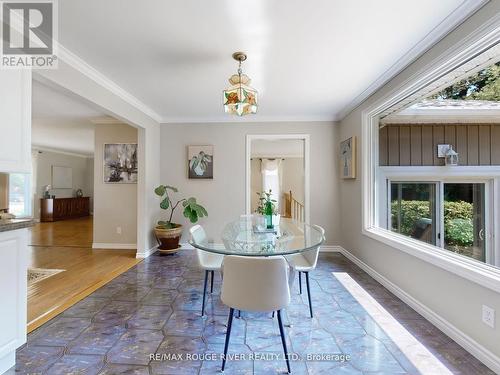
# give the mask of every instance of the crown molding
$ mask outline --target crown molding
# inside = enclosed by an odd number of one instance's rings
[[[58,44],[58,58],[99,84],[104,87],[112,93],[159,123],[161,122],[161,116],[151,108],[134,96],[125,90],[113,81],[97,70],[82,59],[59,43]]]
[[[199,117],[187,118],[178,118],[169,117],[163,118],[160,122],[160,124],[197,124],[220,123],[244,124],[257,123],[268,123],[281,122],[294,123],[301,122],[334,123],[341,120],[336,116],[296,116],[292,117],[280,116],[262,116],[254,115],[250,117],[239,117],[227,114],[226,116],[209,117],[205,119],[200,119]]]
[[[370,96],[382,87],[411,64],[442,39],[454,29],[487,3],[490,0],[466,0],[460,5],[454,11],[432,30],[421,40],[402,57],[371,84],[344,108],[338,114],[338,121],[342,120],[351,112],[362,103]]]
[[[91,123],[96,124],[124,124],[124,122],[115,118],[107,116],[102,116],[104,117],[99,117],[91,118],[90,121]]]
[[[60,154],[72,156],[84,158],[92,158],[95,156],[92,154],[80,153],[76,152],[68,151],[55,148],[41,146],[33,145],[32,148],[33,151],[46,152],[48,152]]]

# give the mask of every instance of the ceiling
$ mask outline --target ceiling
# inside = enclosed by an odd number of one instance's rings
[[[32,88],[32,118],[52,118],[75,119],[85,119],[103,116],[103,112],[96,109],[79,97],[70,93],[64,92],[46,85],[33,79]]]
[[[242,68],[253,80],[252,84],[260,93],[259,114],[239,120],[244,121],[336,120],[348,109],[416,56],[436,38],[443,35],[455,25],[447,17],[454,12],[453,20],[467,17],[464,5],[479,4],[482,0],[426,0],[412,1],[390,0],[317,0],[313,1],[289,0],[229,0],[221,1],[185,0],[152,0],[140,2],[129,0],[74,0],[59,2],[59,40],[61,44],[141,101],[156,113],[162,122],[207,122],[236,121],[235,117],[224,114],[222,108],[222,90],[228,85],[227,79],[238,68],[230,56],[234,51],[243,50],[249,55]]]
[[[95,126],[91,119],[104,116],[104,113],[95,109],[78,98],[70,94],[52,88],[36,81],[33,81],[32,112],[32,147],[74,153],[89,156],[94,154],[94,130]]]

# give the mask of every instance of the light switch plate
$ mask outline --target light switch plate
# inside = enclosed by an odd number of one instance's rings
[[[492,328],[494,328],[495,324],[495,310],[492,308],[488,306],[484,305],[482,305],[482,319],[483,323],[491,327]]]

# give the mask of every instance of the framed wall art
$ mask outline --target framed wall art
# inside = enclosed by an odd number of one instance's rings
[[[354,136],[345,140],[340,143],[340,157],[341,163],[340,167],[341,173],[341,178],[346,179],[356,179],[356,137]]]
[[[188,175],[189,179],[213,179],[213,153],[214,149],[213,145],[208,145],[196,146],[188,146]]]
[[[106,143],[104,146],[104,183],[123,184],[136,184],[138,176],[137,147],[137,143],[118,143],[110,144]]]

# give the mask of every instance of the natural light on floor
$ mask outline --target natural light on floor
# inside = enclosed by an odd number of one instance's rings
[[[347,273],[343,272],[331,272],[337,279],[365,310],[371,317],[385,332],[390,338],[400,349],[410,362],[423,374],[452,374],[448,368],[443,364],[423,345],[414,337],[389,313],[362,287]]]

